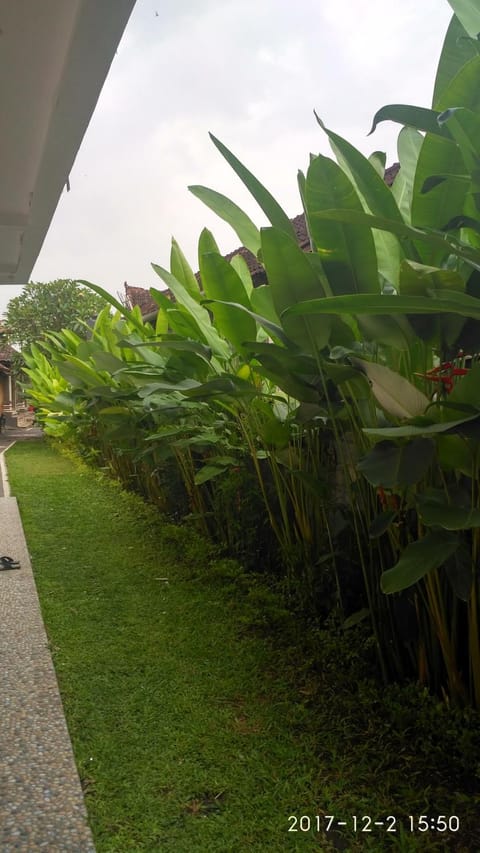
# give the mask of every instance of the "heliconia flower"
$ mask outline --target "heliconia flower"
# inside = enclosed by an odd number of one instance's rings
[[[432,382],[436,382],[442,384],[447,394],[450,394],[454,387],[454,377],[466,375],[468,372],[468,368],[455,366],[455,363],[449,362],[445,362],[440,365],[428,371],[424,374],[415,374]]]

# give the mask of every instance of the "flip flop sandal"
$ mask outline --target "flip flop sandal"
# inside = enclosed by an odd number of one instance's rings
[[[20,563],[7,556],[2,556],[0,559],[0,571],[5,570],[20,569]]]

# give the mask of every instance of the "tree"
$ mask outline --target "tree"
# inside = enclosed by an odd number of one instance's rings
[[[79,285],[75,281],[67,279],[59,279],[47,283],[31,282],[25,286],[21,295],[10,300],[7,306],[4,321],[9,341],[23,349],[42,338],[46,331],[59,331],[63,328],[68,328],[85,337],[88,332],[83,324],[95,318],[107,303],[101,298],[88,289]]]

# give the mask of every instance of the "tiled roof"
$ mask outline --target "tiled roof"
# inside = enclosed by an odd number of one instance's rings
[[[253,253],[244,247],[240,247],[225,256],[226,261],[230,261],[235,255],[241,255],[246,262],[254,285],[257,286],[266,282],[265,270]],[[310,251],[310,243],[304,214],[300,214],[291,220],[294,228],[299,246],[305,251]]]
[[[388,186],[392,186],[397,175],[400,169],[400,163],[397,162],[393,164],[385,170],[384,174],[384,178],[385,182]]]
[[[4,343],[0,343],[0,361],[5,362],[11,362],[12,358],[18,353],[13,347],[8,344]]]
[[[148,290],[140,287],[128,285],[126,281],[124,284],[125,292],[125,299],[127,307],[131,309],[136,306],[140,307],[143,316],[153,312],[158,309],[158,305],[153,300]]]
[[[258,286],[266,282],[265,270],[254,254],[242,246],[225,255],[225,260],[230,261],[237,255],[242,256],[248,267],[254,286]],[[138,304],[144,316],[155,312],[158,308],[148,291],[142,288],[129,286],[125,281],[126,304],[131,308]],[[296,234],[298,245],[305,251],[310,251],[310,243],[304,213],[294,217],[291,221]],[[400,163],[395,163],[385,170],[384,177],[385,183],[391,187],[400,168]],[[171,297],[170,291],[162,291],[167,295]],[[200,281],[198,272],[195,277]]]

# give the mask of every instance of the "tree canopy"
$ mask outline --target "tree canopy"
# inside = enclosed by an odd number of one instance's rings
[[[4,322],[9,341],[23,349],[42,338],[46,331],[59,331],[64,328],[71,329],[81,336],[86,336],[85,322],[95,318],[106,304],[102,298],[86,288],[69,279],[58,279],[49,283],[32,282],[26,285],[20,296],[15,297],[8,302]]]

